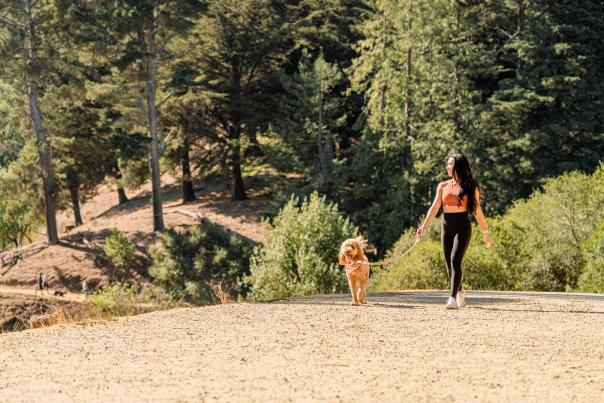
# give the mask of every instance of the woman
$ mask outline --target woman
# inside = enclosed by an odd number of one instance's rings
[[[453,154],[448,160],[446,167],[448,176],[453,179],[442,182],[438,185],[435,199],[423,223],[417,230],[417,235],[421,237],[438,212],[442,203],[444,212],[441,224],[441,241],[448,272],[451,283],[451,293],[446,304],[446,309],[457,309],[465,306],[465,291],[461,289],[462,271],[462,260],[471,239],[472,230],[469,215],[474,215],[483,231],[485,246],[490,247],[492,243],[483,212],[480,206],[480,192],[478,184],[473,177],[467,158],[460,154]]]

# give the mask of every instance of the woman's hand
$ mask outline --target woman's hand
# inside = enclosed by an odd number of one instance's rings
[[[423,225],[421,226],[417,229],[416,235],[419,237],[423,237],[425,232],[425,228]]]
[[[484,235],[484,240],[485,246],[486,248],[490,248],[492,245],[492,241],[490,237],[490,233],[491,232],[487,231],[483,233]]]

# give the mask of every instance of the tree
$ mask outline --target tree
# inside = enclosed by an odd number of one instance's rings
[[[337,66],[327,63],[321,54],[316,60],[312,61],[309,55],[305,52],[299,63],[298,72],[292,76],[282,76],[283,85],[286,91],[282,104],[282,111],[283,115],[277,129],[295,152],[303,168],[310,169],[307,175],[312,176],[319,174],[322,178],[317,180],[317,183],[330,183],[333,178],[333,162],[335,154],[334,132],[344,125],[346,117],[343,113],[343,108],[340,101],[341,96],[333,90],[343,81],[343,75]]]
[[[55,39],[57,24],[57,9],[52,1],[44,0],[25,0],[21,1],[4,0],[0,2],[0,28],[5,36],[0,49],[0,60],[4,60],[1,69],[19,91],[27,94],[30,116],[36,138],[36,145],[38,150],[44,194],[46,225],[49,245],[59,243],[56,221],[56,207],[54,198],[55,184],[53,173],[51,147],[48,134],[44,126],[44,115],[40,105],[40,97],[46,86],[51,83],[58,64],[59,54],[58,50],[59,44]]]
[[[100,118],[98,111],[90,102],[85,100],[84,102],[73,103],[59,106],[50,114],[53,118],[55,137],[55,141],[53,145],[55,150],[54,154],[57,161],[57,176],[61,177],[68,192],[74,214],[75,226],[82,225],[82,220],[80,210],[80,202],[89,198],[95,194],[97,186],[101,183],[110,171],[112,163],[111,147],[108,147],[108,139],[98,133]]]
[[[44,206],[41,180],[37,174],[39,164],[36,147],[33,140],[29,140],[24,145],[17,158],[5,167],[0,167],[0,251],[10,246],[15,247],[21,246],[26,241],[32,242],[32,235],[42,222]]]
[[[228,156],[232,179],[232,200],[242,200],[247,197],[243,180],[242,171],[241,133],[255,134],[259,127],[263,127],[274,118],[277,109],[274,94],[278,85],[276,75],[285,58],[287,31],[286,19],[276,12],[274,2],[267,0],[215,0],[210,2],[208,12],[200,19],[192,39],[196,43],[192,60],[198,67],[200,72],[197,94],[205,100],[204,118],[208,121],[207,127],[212,129],[206,135],[211,139],[224,145],[228,151]]]
[[[130,116],[144,115],[144,125],[149,135],[149,161],[152,185],[152,198],[154,231],[164,231],[162,205],[159,161],[163,147],[163,138],[158,131],[159,109],[170,96],[168,62],[178,52],[187,53],[187,49],[176,49],[171,46],[177,39],[185,35],[193,27],[195,19],[204,8],[202,2],[195,0],[180,1],[174,0],[98,0],[86,9],[85,19],[94,25],[97,32],[89,41],[107,51],[111,67],[117,67],[121,72],[121,82],[116,83],[116,92],[122,94],[124,102],[123,109],[130,109]],[[158,95],[164,98],[158,101]],[[141,92],[145,98],[140,97]]]

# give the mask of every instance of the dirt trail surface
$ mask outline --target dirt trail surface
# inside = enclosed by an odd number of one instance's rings
[[[16,295],[29,296],[33,296],[47,299],[65,301],[84,302],[86,299],[86,295],[81,293],[66,292],[61,296],[54,296],[54,290],[49,291],[45,289],[44,294],[42,294],[34,288],[13,287],[9,286],[5,286],[0,284],[0,297],[8,297]]]
[[[440,292],[403,292],[369,296],[369,306],[350,307],[348,296],[325,296],[262,304],[233,304],[191,309],[179,309],[84,325],[74,324],[0,335],[0,401],[265,401],[448,401],[602,401],[604,389],[604,296],[470,292],[468,308],[457,311],[444,310],[445,294]]]

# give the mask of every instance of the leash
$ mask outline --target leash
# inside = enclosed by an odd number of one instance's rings
[[[389,265],[395,263],[399,261],[409,253],[413,250],[414,247],[418,244],[422,237],[416,236],[415,242],[402,254],[396,257],[387,260],[376,262],[356,262],[354,263],[361,264],[365,264],[369,266],[384,266]]]

